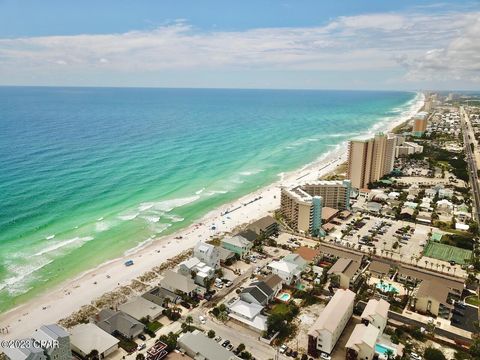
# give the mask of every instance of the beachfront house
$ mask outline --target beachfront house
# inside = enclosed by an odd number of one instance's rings
[[[204,263],[199,259],[195,257],[193,257],[180,263],[178,269],[178,273],[187,277],[189,276],[193,278],[195,283],[201,286],[206,286],[208,279],[212,279],[215,275],[215,270],[213,267],[209,266]]]
[[[251,250],[254,244],[243,237],[244,236],[236,235],[235,236],[222,239],[221,244],[223,248],[231,251],[238,255],[240,258],[244,258]]]
[[[180,293],[188,295],[192,295],[198,288],[198,287],[194,282],[190,275],[188,276],[178,273],[172,270],[167,270],[164,274],[164,278],[160,282],[160,286],[170,292],[175,293],[179,292]]]
[[[118,348],[119,340],[92,323],[88,323],[84,324],[80,324],[70,329],[70,338],[72,350],[79,355],[84,358],[94,350],[98,351],[98,355],[100,359],[105,358],[116,351]]]
[[[206,265],[216,269],[220,266],[220,253],[217,247],[200,241],[195,245],[193,252],[193,257],[198,259]]]
[[[279,232],[279,226],[277,221],[273,217],[269,216],[266,216],[254,222],[247,227],[248,230],[254,231],[257,235],[267,237],[277,236]]]
[[[349,290],[339,289],[326,306],[308,332],[308,354],[313,357],[317,357],[322,353],[330,354],[335,346],[339,338],[353,313],[355,293]]]
[[[158,318],[162,315],[163,307],[152,302],[140,296],[138,296],[125,303],[119,306],[119,310],[135,319],[139,321],[146,319],[150,321]]]
[[[20,347],[6,347],[1,349],[7,357],[11,360],[47,360],[47,358],[43,350],[43,349],[33,346],[30,340],[30,346]]]
[[[347,351],[346,355],[346,359],[357,359],[372,360],[375,354],[375,345],[378,337],[380,333],[379,329],[372,325],[357,324],[354,329],[352,333],[345,346]]]
[[[115,334],[119,334],[125,337],[125,338],[132,339],[142,333],[145,327],[145,325],[141,323],[132,317],[120,311],[116,311],[109,309],[103,309],[95,316],[95,324],[100,328],[111,335]]]
[[[48,359],[53,360],[71,360],[72,358],[70,339],[68,332],[57,324],[52,324],[48,325],[44,325],[34,331],[31,337],[41,344],[46,344],[42,347]]]

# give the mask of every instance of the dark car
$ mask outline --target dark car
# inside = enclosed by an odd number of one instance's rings
[[[460,322],[460,320],[458,318],[454,317],[451,318],[451,323],[454,324],[459,324]]]
[[[460,309],[464,310],[466,309],[466,305],[463,303],[459,302],[455,302],[455,307]]]
[[[222,347],[226,348],[230,343],[230,341],[229,340],[225,340],[222,344]]]
[[[463,316],[465,315],[464,312],[459,309],[455,308],[456,309],[453,309],[452,313],[456,315],[464,317]]]
[[[146,341],[146,339],[145,335],[141,334],[140,335],[139,333],[138,338],[144,341]]]
[[[184,301],[183,300],[180,304],[187,309],[190,309],[191,307],[191,306],[188,302]]]

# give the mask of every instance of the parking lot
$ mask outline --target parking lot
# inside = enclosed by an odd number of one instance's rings
[[[470,305],[466,304],[462,306],[455,304],[455,308],[454,308],[452,317],[451,318],[451,325],[453,326],[473,333],[477,331],[475,325],[476,321],[477,323],[479,319],[478,308]]]

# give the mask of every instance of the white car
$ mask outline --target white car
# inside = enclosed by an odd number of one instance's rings
[[[326,360],[331,360],[331,356],[325,353],[321,353],[320,358]]]
[[[223,287],[223,283],[216,283],[215,286],[216,287],[219,289],[222,289]]]
[[[206,322],[206,318],[204,316],[200,315],[199,318],[199,322],[200,320],[201,324],[205,324]]]
[[[281,354],[285,353],[285,351],[286,351],[288,347],[284,344],[282,346],[281,344],[279,351]]]
[[[233,284],[233,282],[229,280],[229,281],[226,282],[225,286],[228,287],[232,286]]]
[[[137,351],[140,351],[146,348],[146,344],[144,342],[143,344],[139,344],[137,347]]]
[[[419,355],[413,352],[410,355],[410,359],[413,360],[422,360],[422,357]]]

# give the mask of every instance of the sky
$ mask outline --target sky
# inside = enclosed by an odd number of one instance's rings
[[[0,85],[176,87],[227,88],[410,90],[480,90],[480,1],[422,1],[348,0],[332,1],[310,0],[188,0],[29,0],[0,0]]]

